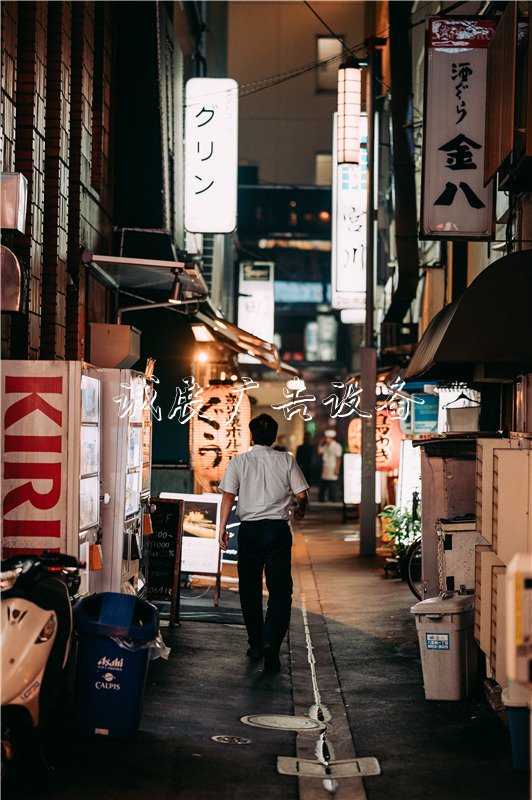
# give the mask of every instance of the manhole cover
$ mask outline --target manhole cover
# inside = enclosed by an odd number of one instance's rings
[[[304,731],[308,730],[317,731],[325,730],[328,726],[324,723],[305,716],[275,715],[256,714],[258,715],[248,715],[241,718],[241,722],[251,726],[263,728],[294,731]]]
[[[376,758],[370,757],[348,760],[335,761],[325,764],[316,761],[279,756],[277,761],[278,773],[288,775],[298,775],[311,778],[330,779],[357,777],[366,777],[380,774],[380,766]]]
[[[211,737],[213,741],[220,743],[226,744],[243,745],[249,745],[253,743],[253,740],[242,737],[227,735],[217,735]]]

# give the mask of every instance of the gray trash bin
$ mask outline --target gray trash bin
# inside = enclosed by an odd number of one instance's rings
[[[425,694],[427,700],[457,700],[467,697],[471,691],[476,674],[477,662],[477,647],[473,636],[474,616],[474,596],[447,592],[440,596],[426,599],[413,606],[410,611],[415,615],[420,647]]]

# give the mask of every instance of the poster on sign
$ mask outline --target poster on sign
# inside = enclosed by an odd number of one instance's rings
[[[160,499],[183,500],[184,505],[183,518],[183,534],[181,564],[181,571],[187,573],[196,573],[202,575],[218,575],[220,570],[220,562],[221,554],[219,541],[220,533],[220,508],[222,495],[209,494],[209,496],[166,492],[159,495]]]
[[[488,46],[495,30],[496,20],[481,17],[461,18],[427,17],[426,44],[426,66],[423,123],[423,165],[421,227],[422,239],[492,239],[494,226],[493,203],[494,188],[492,182],[484,187],[485,136],[486,124],[485,110],[487,86],[486,79]]]

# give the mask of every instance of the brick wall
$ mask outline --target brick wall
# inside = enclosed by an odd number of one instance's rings
[[[2,7],[2,28],[1,93],[0,111],[2,120],[3,132],[0,138],[0,170],[7,172],[14,171],[15,167],[16,98],[17,68],[17,30],[18,10],[16,2],[3,2]],[[11,315],[2,315],[1,324],[1,353],[3,358],[9,357],[11,346]]]
[[[18,30],[16,103],[17,111],[15,149],[15,170],[23,173],[28,180],[28,206],[25,233],[14,235],[14,249],[22,265],[28,269],[29,283],[28,314],[13,316],[11,356],[21,358],[39,358],[40,350],[41,304],[41,287],[43,252],[43,219],[44,197],[45,144],[46,62],[47,52],[46,48],[48,3],[28,2],[18,4]]]
[[[45,174],[44,247],[42,294],[42,327],[41,358],[64,359],[66,350],[66,307],[69,180],[70,110],[71,98],[71,33],[72,11],[70,2],[49,3],[46,138]]]
[[[112,84],[114,57],[113,3],[112,2],[5,2],[2,6],[2,130],[0,154],[3,171],[21,171],[28,180],[28,208],[25,234],[8,234],[4,241],[13,249],[29,279],[28,313],[2,315],[2,358],[80,359],[85,357],[88,321],[106,321],[112,311],[111,293],[91,277],[90,310],[88,314],[87,271],[81,257],[86,247],[96,252],[113,252],[113,181],[110,148],[112,133]]]

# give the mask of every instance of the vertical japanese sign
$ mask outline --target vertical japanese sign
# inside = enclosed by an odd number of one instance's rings
[[[197,233],[230,233],[236,228],[237,183],[238,85],[233,79],[192,78],[186,84],[185,144],[185,227],[187,231]]]
[[[332,307],[336,309],[365,309],[366,297],[366,256],[367,150],[364,146],[360,152],[360,164],[337,164],[336,151],[333,155],[333,169],[332,272]],[[360,117],[361,142],[367,140],[367,122],[365,117]],[[336,149],[336,113],[332,146]]]
[[[495,28],[494,20],[482,18],[445,18],[429,17],[427,27],[423,154],[423,187],[421,236],[428,239],[490,239],[493,233],[493,185],[484,186],[486,77],[487,69],[487,49]]]
[[[268,342],[272,342],[274,335],[274,262],[242,262],[240,265],[239,284],[238,313],[238,326],[248,332]],[[260,363],[257,359],[249,355],[241,354],[237,357],[240,363]]]
[[[195,476],[204,491],[215,492],[224,474],[230,460],[235,456],[249,449],[250,438],[249,423],[251,416],[251,406],[246,391],[259,388],[259,384],[250,378],[243,378],[241,383],[234,383],[227,385],[223,383],[210,385],[197,391],[197,410],[190,428],[190,450]]]

